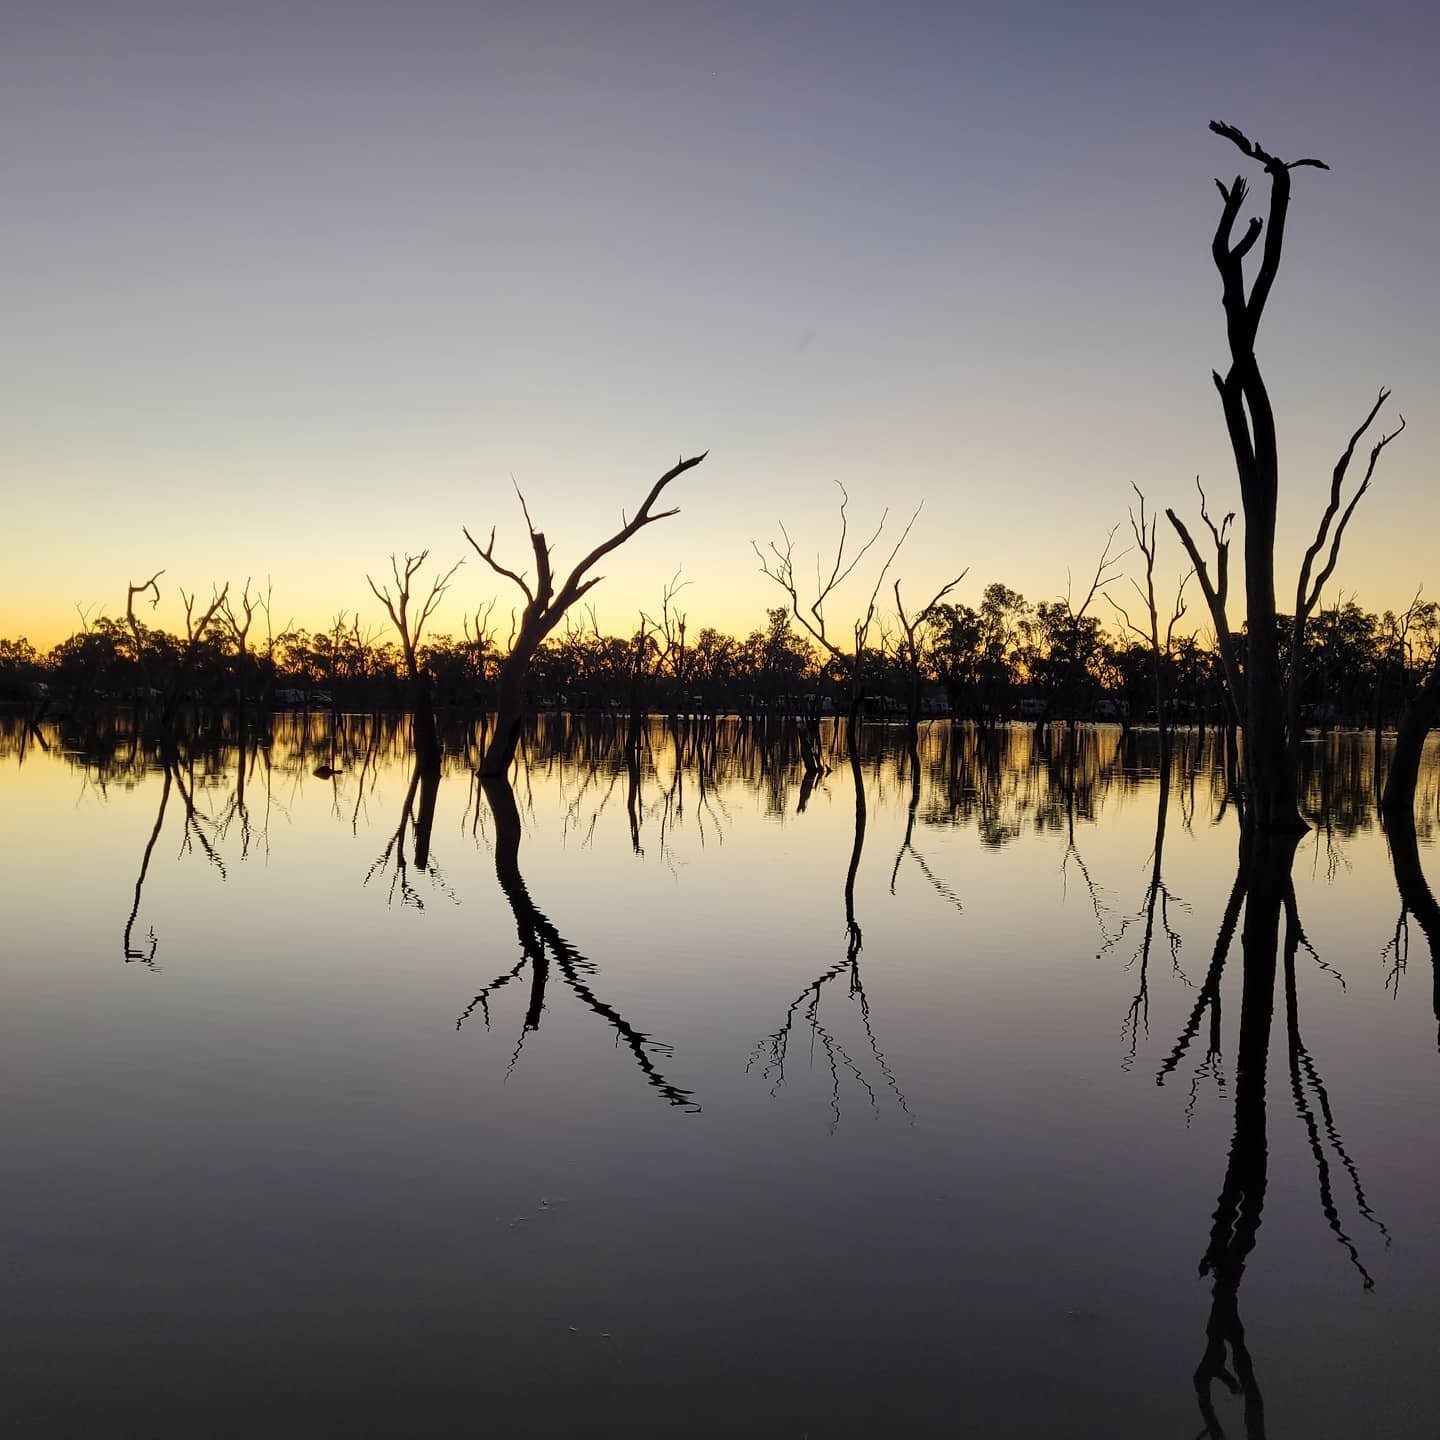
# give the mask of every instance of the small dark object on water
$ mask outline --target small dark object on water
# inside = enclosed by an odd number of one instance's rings
[[[329,779],[344,772],[340,768],[332,767],[327,764],[322,764],[313,771],[313,775],[317,778],[322,779]]]

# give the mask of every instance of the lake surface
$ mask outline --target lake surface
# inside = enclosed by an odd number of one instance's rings
[[[396,721],[276,717],[264,743],[219,729],[163,747],[110,724],[0,728],[0,1048],[4,1221],[0,1234],[0,1433],[17,1435],[1046,1436],[1433,1436],[1440,1431],[1440,1124],[1434,929],[1377,821],[1369,737],[1329,735],[1307,751],[1307,809],[1317,823],[1293,855],[1268,971],[1237,875],[1239,833],[1220,735],[1181,733],[1163,807],[1155,734],[928,726],[913,765],[899,729],[865,727],[856,775],[828,729],[830,772],[807,786],[793,734],[653,721],[637,768],[616,728],[545,716],[509,791],[479,786],[473,735],[452,732],[438,785],[419,778]],[[1434,740],[1418,799],[1418,862],[1440,890]]]

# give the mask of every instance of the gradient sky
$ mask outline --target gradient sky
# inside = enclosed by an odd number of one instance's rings
[[[525,559],[512,473],[564,563],[594,543],[677,455],[711,447],[710,460],[680,483],[681,512],[613,557],[597,599],[602,623],[621,629],[683,562],[691,620],[748,629],[775,598],[748,547],[785,521],[805,552],[833,542],[835,479],[849,486],[856,523],[927,504],[899,569],[917,595],[967,565],[966,599],[995,577],[1043,599],[1087,568],[1138,482],[1160,503],[1190,503],[1197,471],[1224,505],[1238,500],[1209,369],[1226,356],[1210,242],[1219,200],[1212,177],[1234,175],[1241,157],[1205,129],[1212,116],[1236,123],[1283,155],[1320,155],[1333,171],[1297,173],[1285,264],[1260,340],[1282,431],[1284,576],[1292,577],[1341,444],[1384,382],[1409,420],[1355,526],[1337,581],[1372,607],[1400,605],[1435,574],[1440,195],[1440,11],[1416,0],[1335,16],[1314,5],[691,3],[119,4],[8,2],[0,20],[0,462],[8,541],[0,574],[0,632],[47,643],[74,628],[76,601],[123,613],[126,580],[168,567],[162,622],[176,621],[175,586],[273,576],[276,618],[319,625],[339,607],[378,612],[363,580],[395,548],[462,556],[461,527],[499,526],[502,554]],[[498,587],[472,556],[439,618],[443,630]]]

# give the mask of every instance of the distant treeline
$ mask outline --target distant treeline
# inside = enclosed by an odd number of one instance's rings
[[[133,621],[97,618],[45,653],[24,640],[0,640],[0,700],[40,707],[170,704],[376,711],[408,705],[402,649],[345,612],[323,632],[294,628],[252,639],[223,610],[188,639]],[[979,605],[936,605],[918,645],[881,625],[859,659],[869,712],[914,718],[945,713],[979,721],[1025,718],[1155,720],[1154,651],[1140,637],[1088,615],[1077,619],[1064,602],[1031,602],[1000,582],[987,586]],[[764,625],[739,638],[707,626],[692,634],[683,617],[669,616],[664,626],[643,623],[630,635],[602,635],[593,620],[569,623],[541,645],[530,667],[528,700],[532,709],[657,711],[683,713],[843,712],[854,680],[795,627],[788,609],[769,609]],[[1352,600],[1311,617],[1304,636],[1304,713],[1311,724],[1376,724],[1392,719],[1440,646],[1440,603],[1419,601],[1402,614],[1367,612]],[[460,638],[441,633],[427,639],[417,655],[437,704],[464,709],[491,707],[505,646],[479,616]],[[1170,719],[1227,723],[1229,706],[1219,652],[1200,635],[1177,636],[1164,660]],[[1288,617],[1281,617],[1280,654],[1288,653]],[[1243,657],[1244,633],[1232,637]]]

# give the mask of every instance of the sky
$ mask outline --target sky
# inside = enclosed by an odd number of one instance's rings
[[[997,578],[1040,600],[1082,581],[1139,484],[1154,503],[1192,507],[1197,473],[1222,508],[1239,503],[1210,368],[1226,363],[1218,281],[1208,252],[1220,200],[1213,182],[1247,163],[1206,122],[1231,121],[1284,156],[1319,155],[1332,171],[1297,171],[1284,264],[1258,347],[1281,426],[1281,606],[1346,438],[1384,383],[1410,428],[1386,453],[1331,588],[1379,609],[1440,591],[1436,570],[1440,184],[1440,10],[1416,0],[1334,14],[1312,4],[606,3],[87,4],[7,0],[0,23],[0,475],[5,515],[0,633],[49,644],[78,626],[76,605],[122,615],[127,581],[165,567],[159,622],[178,623],[177,590],[269,577],[276,620],[321,627],[341,608],[382,618],[364,580],[398,550],[467,561],[436,619],[442,632],[503,588],[462,540],[497,526],[497,553],[518,567],[529,559],[513,480],[564,567],[611,531],[678,454],[711,453],[674,487],[681,511],[609,558],[595,599],[602,627],[623,630],[682,566],[691,623],[749,630],[779,598],[750,549],[788,529],[802,557],[834,545],[838,480],[857,528],[925,509],[896,565],[909,597],[927,595],[968,566],[962,600]],[[1174,537],[1162,536],[1162,573],[1182,569]],[[863,566],[832,618],[864,599]]]

